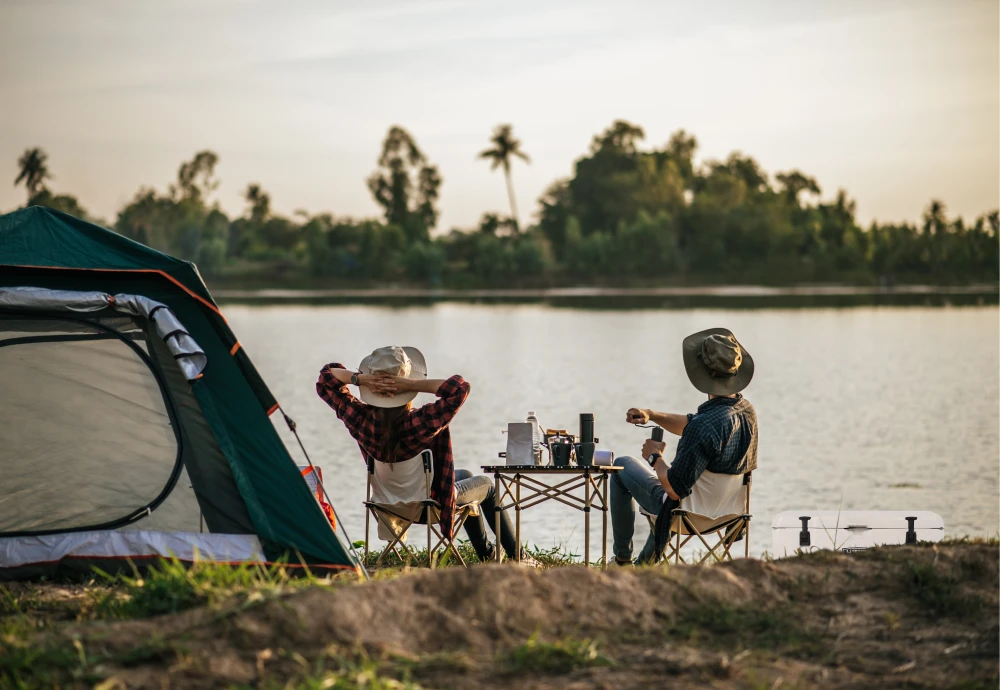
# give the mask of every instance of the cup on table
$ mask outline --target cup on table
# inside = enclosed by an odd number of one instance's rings
[[[594,454],[596,444],[593,442],[585,442],[577,445],[576,449],[577,465],[583,467],[588,467],[593,465]]]
[[[553,466],[562,467],[569,466],[572,447],[570,443],[559,440],[553,440],[550,445],[551,450],[552,462]]]

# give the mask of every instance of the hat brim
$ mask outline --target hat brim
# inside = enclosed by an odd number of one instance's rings
[[[359,386],[361,400],[367,404],[375,407],[386,408],[402,407],[416,398],[417,392],[409,391],[389,397],[378,395],[365,386]],[[407,379],[422,380],[427,379],[427,367],[425,359],[421,352],[416,347],[404,346],[402,347],[411,361],[411,371]],[[363,359],[357,370],[364,375],[372,373],[370,366],[370,355]]]
[[[713,377],[707,368],[703,365],[698,356],[703,342],[711,335],[733,336],[732,332],[724,328],[713,328],[696,333],[685,338],[682,344],[683,359],[688,378],[696,389],[709,395],[726,396],[741,392],[750,384],[754,373],[754,362],[749,352],[740,344],[742,355],[742,362],[736,374],[731,377]]]

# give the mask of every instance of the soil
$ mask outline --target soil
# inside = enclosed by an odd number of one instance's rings
[[[689,687],[728,688],[997,688],[1000,657],[998,546],[994,543],[892,547],[848,555],[825,552],[776,561],[740,560],[722,565],[600,570],[576,566],[536,570],[507,565],[411,572],[390,580],[305,589],[271,598],[242,600],[144,620],[113,622],[58,622],[74,601],[88,598],[80,586],[14,584],[40,592],[36,615],[51,615],[50,625],[32,643],[40,648],[75,647],[113,660],[65,679],[65,686],[85,685],[102,678],[104,688],[284,687],[317,670],[365,660],[388,678],[408,678],[426,688],[612,688]],[[593,641],[596,658],[579,655],[566,663],[538,654],[526,663],[517,653],[533,635],[537,642]],[[9,682],[0,663],[0,688]]]

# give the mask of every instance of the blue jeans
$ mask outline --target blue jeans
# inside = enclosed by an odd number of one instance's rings
[[[465,523],[465,529],[471,543],[481,561],[485,562],[494,558],[493,546],[488,543],[485,524],[488,524],[491,530],[495,528],[495,481],[483,475],[474,476],[472,472],[462,469],[456,469],[455,473],[457,498],[456,505],[461,506],[473,501],[479,501],[481,510],[479,516],[470,516]],[[501,532],[499,540],[509,559],[515,558],[517,547],[514,530],[507,512],[501,512]]]
[[[624,469],[613,474],[610,483],[610,494],[609,498],[613,537],[613,552],[618,561],[624,562],[632,559],[635,510],[636,502],[645,510],[655,516],[659,514],[666,494],[654,471],[644,460],[626,456],[615,458],[614,465]],[[636,559],[635,563],[652,563],[658,561],[661,554],[657,553],[652,529],[642,550]]]

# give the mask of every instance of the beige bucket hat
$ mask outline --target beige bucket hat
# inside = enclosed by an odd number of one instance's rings
[[[388,346],[377,349],[363,359],[358,369],[361,374],[387,373],[409,379],[422,380],[427,378],[427,368],[425,358],[417,348],[408,346]],[[400,407],[410,402],[417,396],[417,392],[409,391],[386,397],[373,393],[368,387],[360,386],[360,396],[362,401],[375,407],[386,408]]]
[[[754,374],[754,361],[729,330],[724,328],[713,328],[696,333],[685,338],[682,345],[684,363],[689,379],[696,389],[707,394],[719,396],[727,396],[740,392],[748,386]]]

